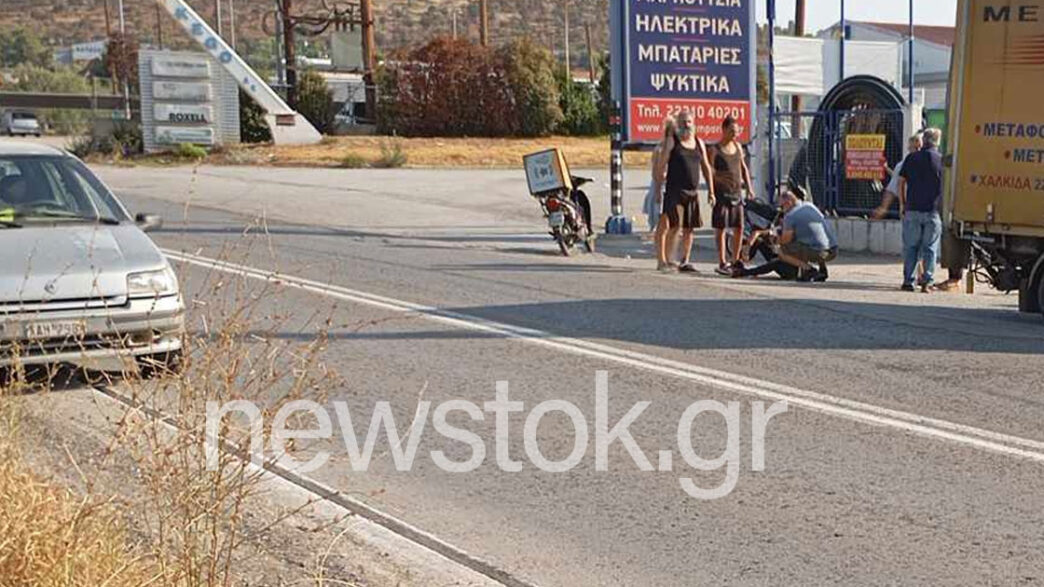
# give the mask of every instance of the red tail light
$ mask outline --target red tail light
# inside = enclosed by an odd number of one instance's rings
[[[552,197],[547,200],[546,205],[548,212],[554,212],[560,210],[560,201],[557,199]]]

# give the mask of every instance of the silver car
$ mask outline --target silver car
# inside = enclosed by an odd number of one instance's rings
[[[51,147],[0,141],[0,366],[69,363],[91,368],[121,369],[133,362],[142,367],[143,374],[153,374],[179,365],[185,310],[174,271],[144,230],[161,224],[158,216],[140,215],[134,221],[120,202],[78,158]]]
[[[30,135],[41,136],[41,128],[38,118],[33,112],[18,110],[8,110],[3,112],[0,118],[0,128],[9,136],[21,135],[25,136]]]

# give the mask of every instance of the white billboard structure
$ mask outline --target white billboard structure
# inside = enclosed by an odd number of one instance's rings
[[[774,53],[775,59],[776,93],[822,97],[842,80],[840,69],[840,41],[815,38],[802,38],[778,36],[775,40]],[[856,75],[872,75],[889,83],[902,90],[902,47],[898,44],[881,42],[845,41],[845,66],[844,79]]]
[[[206,53],[144,50],[139,52],[139,76],[141,92],[141,111],[144,146],[147,152],[157,152],[175,147],[182,142],[209,146],[237,144],[240,140],[239,107],[239,87],[230,74],[221,68],[215,58]]]
[[[321,139],[321,135],[307,119],[291,109],[281,97],[183,0],[156,0],[188,32],[189,36],[199,43],[236,82],[240,88],[254,99],[265,112],[265,119],[271,131],[273,141],[277,144],[317,144]]]

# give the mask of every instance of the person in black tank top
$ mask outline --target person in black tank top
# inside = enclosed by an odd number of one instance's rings
[[[743,147],[736,139],[738,132],[738,126],[734,117],[728,116],[722,122],[722,141],[710,150],[714,172],[715,192],[717,199],[712,212],[712,225],[714,229],[719,262],[717,272],[724,275],[731,275],[733,267],[742,268],[742,254],[744,215],[743,199],[745,194],[748,199],[753,198],[752,181],[745,160]],[[730,264],[726,258],[726,232],[729,228],[733,231],[733,258]]]
[[[709,201],[714,204],[713,173],[709,164],[704,144],[695,134],[695,124],[692,114],[683,110],[677,118],[677,133],[666,139],[658,161],[657,177],[665,178],[666,184],[663,213],[669,229],[657,243],[658,269],[662,271],[672,271],[675,267],[684,272],[696,272],[690,260],[695,228],[702,226],[699,209],[698,192],[702,176],[707,179]],[[668,254],[674,247],[680,230],[683,236],[681,265],[674,264]]]

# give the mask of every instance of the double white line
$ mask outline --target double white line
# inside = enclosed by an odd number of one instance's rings
[[[528,344],[601,360],[772,401],[780,401],[831,416],[959,444],[982,450],[1044,463],[1044,442],[1024,438],[793,387],[584,340],[559,336],[543,331],[487,320],[477,317],[351,289],[192,254],[163,250],[167,257],[187,264],[263,281],[394,312],[413,314],[454,327],[515,339]]]

